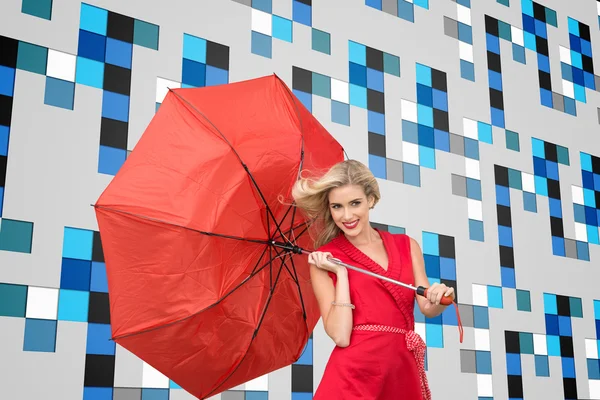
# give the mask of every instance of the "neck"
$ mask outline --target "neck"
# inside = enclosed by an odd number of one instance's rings
[[[365,246],[369,245],[374,242],[377,238],[377,234],[375,230],[369,225],[357,236],[349,237],[345,235],[349,242],[356,246]]]

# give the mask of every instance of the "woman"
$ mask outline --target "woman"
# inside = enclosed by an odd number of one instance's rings
[[[405,235],[395,235],[371,228],[369,221],[369,212],[380,199],[378,183],[368,168],[360,162],[349,160],[337,164],[318,180],[300,179],[291,192],[297,204],[309,217],[318,220],[322,228],[315,241],[317,250],[309,255],[313,289],[319,304],[325,330],[336,344],[314,398],[330,400],[335,399],[382,399],[427,400],[431,398],[424,367],[425,344],[414,331],[414,305],[415,297],[422,314],[431,318],[443,313],[445,306],[439,304],[443,296],[454,298],[454,289],[442,284],[433,284],[427,292],[427,297],[416,296],[414,291],[346,268],[328,261],[329,256],[344,262],[411,285],[429,287],[429,282],[425,272],[423,255],[417,242]]]

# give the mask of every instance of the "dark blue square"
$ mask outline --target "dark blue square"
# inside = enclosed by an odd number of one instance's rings
[[[438,256],[429,255],[425,254],[424,257],[426,273],[429,278],[440,279],[440,261]]]
[[[202,87],[206,86],[206,65],[198,62],[186,59],[183,59],[182,76],[182,83],[193,86],[198,87]]]
[[[562,368],[563,378],[575,378],[575,367],[574,358],[567,357],[563,357],[561,358],[562,364]]]
[[[420,124],[418,126],[418,130],[419,144],[426,147],[433,148],[434,148],[434,132],[433,128]]]
[[[545,313],[546,329],[546,333],[547,335],[551,335],[558,336],[559,334],[559,328],[558,315],[546,314]]]
[[[366,66],[364,66],[351,62],[349,64],[349,73],[350,83],[356,85],[363,87],[367,87],[367,70]]]
[[[426,86],[422,84],[417,84],[417,103],[431,107],[433,107],[433,95],[431,87]]]
[[[100,35],[80,29],[79,33],[78,56],[83,57],[101,62],[105,62],[106,44],[106,37],[101,35]]]
[[[74,290],[89,291],[90,287],[91,269],[91,262],[82,260],[63,258],[62,260],[61,275],[61,281],[60,285],[61,289],[69,289]]]
[[[578,53],[581,53],[581,47],[580,38],[570,33],[569,35],[570,49]]]
[[[474,324],[474,328],[481,329],[489,329],[489,315],[487,307],[477,306],[473,306]]]
[[[594,190],[594,173],[589,171],[582,170],[582,182],[583,186],[585,189]]]
[[[600,319],[596,319],[598,320],[595,320],[596,333],[596,337],[599,338],[600,338]]]
[[[534,156],[533,159],[534,175],[543,177],[547,177],[546,168],[546,163],[544,159]]]
[[[587,225],[598,226],[597,213],[595,208],[590,208],[592,207],[585,206],[585,220]]]
[[[579,68],[573,67],[572,66],[573,78],[573,82],[581,86],[584,86],[585,80],[584,82],[583,70]]]
[[[534,34],[535,34],[535,22],[534,18],[525,14],[523,14],[523,30],[529,33]]]
[[[518,376],[522,375],[521,368],[521,363],[520,354],[518,353],[508,353],[506,354],[507,360],[507,375],[514,375]]]
[[[588,88],[592,90],[596,90],[595,79],[594,75],[586,71],[584,71],[584,76],[585,86]]]

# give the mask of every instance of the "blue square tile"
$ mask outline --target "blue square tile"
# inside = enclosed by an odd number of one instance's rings
[[[521,362],[520,354],[516,353],[508,353],[506,354],[507,362],[507,375],[520,376],[522,375]]]
[[[444,348],[443,333],[443,326],[439,324],[426,324],[426,344],[428,348]]]
[[[505,267],[501,267],[501,281],[502,287],[510,288],[515,289],[516,287],[516,281],[515,272],[514,268]]]
[[[435,149],[447,152],[450,152],[450,137],[449,132],[442,131],[438,129],[434,129],[434,139]]]
[[[291,400],[312,400],[313,398],[313,393],[307,392],[292,392],[291,395]]]
[[[73,110],[74,106],[74,99],[75,83],[57,79],[50,77],[46,77],[46,82],[44,102],[47,105],[53,106],[70,110]]]
[[[546,335],[559,335],[559,320],[557,315],[550,314],[546,313],[545,316]]]
[[[369,155],[369,168],[376,178],[387,179],[386,163],[386,159],[382,157],[370,154]]]
[[[206,67],[206,86],[213,86],[227,84],[229,81],[229,72],[226,70],[212,66],[208,65]]]
[[[489,286],[487,287],[488,297],[488,306],[491,308],[503,308],[503,298],[502,289],[501,287],[493,286]]]
[[[448,99],[447,92],[442,91],[437,89],[432,89],[432,102],[433,108],[444,111],[448,112]]]
[[[454,307],[446,307],[442,313],[442,317],[443,325],[450,326],[458,326],[458,321],[456,311]]]
[[[496,203],[499,205],[510,207],[510,189],[507,187],[496,184],[495,186],[496,190]]]
[[[477,306],[473,306],[474,328],[481,329],[489,329],[489,313],[487,307]]]
[[[558,199],[549,198],[549,203],[550,215],[551,217],[562,218],[562,210],[561,201]]]
[[[384,74],[382,71],[378,71],[371,68],[367,68],[367,88],[377,91],[382,92],[384,91]]]
[[[484,235],[483,222],[477,220],[469,219],[469,236],[470,240],[483,242],[484,240]]]
[[[477,160],[479,160],[479,142],[476,140],[466,137],[464,137],[464,147],[465,157]]]
[[[543,293],[544,312],[547,314],[558,315],[557,306],[557,300],[556,295],[547,293]]]
[[[366,87],[360,86],[354,84],[350,84],[349,87],[350,105],[358,107],[365,109],[367,108],[367,91]]]
[[[513,53],[513,60],[522,64],[526,64],[526,56],[525,47],[518,45],[513,43],[512,47]]]
[[[563,357],[562,359],[561,357],[563,379],[564,378],[575,378],[575,367],[574,358],[567,357]]]
[[[432,87],[417,83],[417,103],[420,104],[430,107],[433,107],[433,96]]]
[[[288,42],[293,42],[293,25],[291,20],[274,15],[273,14],[272,21],[272,32],[274,38]]]
[[[600,360],[596,359],[587,359],[588,379],[593,380],[600,380]]]
[[[103,91],[102,110],[102,117],[113,119],[118,121],[127,122],[129,121],[129,105],[130,100],[129,96],[121,94],[108,91]]]
[[[64,230],[62,257],[66,258],[91,261],[92,257],[93,239],[93,231],[84,229],[65,227]]]
[[[421,312],[419,307],[414,307],[414,312],[413,312],[416,324],[417,323],[425,323],[426,319],[426,318]]]
[[[374,111],[368,110],[368,131],[382,135],[385,135],[386,130],[385,129],[385,115]]]
[[[440,257],[440,275],[441,279],[450,280],[456,280],[456,260],[449,258],[444,257]]]
[[[478,137],[479,141],[490,144],[493,144],[493,139],[492,126],[489,124],[478,121]]]
[[[87,322],[88,317],[89,297],[89,292],[85,291],[78,291],[61,289],[59,293],[58,312],[58,319],[63,320],[79,322]]]
[[[90,291],[97,292],[108,293],[108,287],[105,263],[99,262],[92,262],[91,274]]]
[[[571,318],[566,316],[558,316],[558,321],[559,335],[562,336],[572,336],[572,333]]]
[[[107,29],[108,11],[104,9],[98,7],[92,6],[88,4],[82,3],[80,13],[80,28],[87,31],[106,36]]]
[[[12,97],[14,93],[15,69],[0,65],[0,94],[5,96]]]
[[[425,255],[439,256],[439,235],[433,233],[427,232],[423,232],[422,236],[423,242],[422,246],[423,248],[422,252]]]
[[[293,90],[294,95],[300,100],[300,101],[308,111],[312,112],[312,94],[311,94],[294,89]]]
[[[398,17],[405,20],[410,22],[414,22],[414,7],[413,3],[403,0],[398,0]]]
[[[439,256],[424,254],[423,257],[424,257],[425,267],[426,273],[429,278],[440,278],[440,263]]]
[[[417,63],[416,66],[416,80],[417,84],[420,84],[429,87],[433,86],[432,85],[432,77],[431,68],[425,65]]]
[[[98,34],[89,32],[84,30],[80,30],[79,33],[78,52],[77,56],[83,57],[101,62],[105,62],[106,46],[106,37]]]
[[[105,324],[89,323],[88,326],[86,346],[86,354],[101,355],[115,355],[115,342],[111,340],[111,328],[110,324]]]
[[[577,256],[579,260],[590,261],[589,244],[584,242],[576,241]],[[591,228],[588,226],[588,241],[593,244],[600,244],[600,240],[598,231],[595,227]]]
[[[539,53],[537,54],[538,64],[538,69],[544,72],[549,73],[550,73],[550,64],[549,57]]]
[[[114,148],[106,146],[101,145],[99,151],[99,155],[98,172],[104,174],[115,176],[119,170],[126,160],[127,154],[126,150]]]
[[[434,129],[428,126],[420,124],[418,126],[418,144],[425,147],[434,148],[435,144],[434,142],[435,138],[434,133]]]
[[[418,6],[425,9],[429,9],[429,0],[413,0],[415,6]]]
[[[296,363],[296,364],[305,365],[313,365],[313,339],[309,339],[304,349],[302,354]]]
[[[158,389],[142,388],[142,393],[141,400],[169,400],[169,389]]]
[[[245,398],[245,400],[268,400],[268,391],[246,391]]]
[[[537,212],[537,206],[536,195],[533,193],[523,192],[523,196],[524,208],[527,211],[533,212]]]
[[[585,224],[586,222],[586,207],[582,205],[577,204],[573,204],[574,214],[574,218],[575,222]]]
[[[535,370],[536,376],[541,377],[549,377],[549,367],[548,356],[540,355],[535,355],[534,358],[535,366]]]
[[[83,392],[83,400],[113,400],[113,388],[105,387],[85,387],[84,385]]]
[[[349,62],[349,78],[350,82],[349,83],[363,87],[367,87],[367,67],[353,62]]]
[[[419,144],[419,125],[411,121],[403,120],[402,123],[402,140],[411,143],[415,144]]]
[[[434,126],[433,112],[433,108],[432,107],[424,106],[426,105],[417,104],[417,119],[419,124],[427,126],[433,128]]]
[[[270,58],[272,57],[272,37],[253,31],[251,33],[251,51],[252,53],[263,57]]]
[[[105,63],[79,56],[77,57],[76,74],[76,83],[100,89],[103,89]]]
[[[52,320],[26,319],[25,324],[24,338],[23,351],[44,352],[55,352],[56,340],[57,320]]]
[[[458,40],[464,42],[468,44],[473,44],[473,40],[472,27],[461,22],[458,22]]]
[[[300,2],[296,0],[292,0],[293,2],[292,12],[294,21],[307,26],[312,26],[312,7],[309,5]]]
[[[62,259],[60,289],[67,289],[89,291],[90,287],[91,267],[91,262],[89,261],[65,258]]]
[[[500,246],[511,247],[513,247],[512,228],[510,227],[498,225],[499,244]]]
[[[0,187],[0,217],[2,216],[3,206],[4,188],[5,187]]]
[[[407,163],[403,163],[403,183],[410,185],[420,187],[420,168],[419,166]]]
[[[206,64],[206,53],[207,45],[206,40],[189,34],[184,34],[183,45],[183,58],[201,63]]]
[[[564,239],[565,238],[552,236],[552,245],[553,255],[558,256],[566,257],[565,243]]]
[[[133,44],[110,38],[107,38],[106,43],[106,52],[105,61],[110,64],[118,66],[129,69],[131,69],[132,65],[132,54]]]
[[[491,52],[498,55],[500,54],[500,41],[499,37],[490,33],[486,33],[486,45],[487,51]]]
[[[460,66],[461,78],[474,82],[475,80],[475,73],[474,64],[468,61],[464,60],[460,60]]]
[[[10,133],[10,128],[6,126],[0,125],[0,156],[7,156],[8,154],[9,139]],[[1,212],[0,215],[1,217]]]
[[[252,0],[251,3],[251,7],[258,10],[268,13],[272,13],[272,0]]]
[[[370,7],[374,8],[381,11],[382,9],[382,0],[365,0],[365,4]]]
[[[481,181],[476,179],[470,178],[466,178],[467,197],[470,199],[478,200],[482,201],[482,196]]]
[[[492,373],[491,352],[487,351],[476,351],[476,374],[486,374],[488,375]]]
[[[491,112],[491,119],[492,125],[501,128],[505,128],[505,126],[504,111],[493,107],[490,108]]]
[[[366,66],[366,47],[364,45],[350,40],[349,42],[348,55],[350,63],[354,63],[359,65]]]
[[[183,59],[182,66],[182,83],[196,87],[202,87],[206,86],[206,65],[198,62],[186,59]]]
[[[433,148],[421,145],[419,145],[419,162],[421,167],[432,169],[436,169],[435,151]]]
[[[349,104],[342,103],[334,100],[332,100],[331,105],[331,121],[343,125],[350,126],[350,111]]]

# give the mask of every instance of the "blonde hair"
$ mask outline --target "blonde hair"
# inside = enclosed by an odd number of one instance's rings
[[[380,194],[378,182],[367,166],[357,160],[346,160],[335,165],[319,178],[300,178],[293,187],[291,194],[298,208],[302,210],[312,222],[311,229],[317,233],[313,236],[315,249],[329,242],[339,234],[340,230],[332,218],[329,205],[329,193],[333,189],[348,185],[356,185],[362,187],[368,200],[373,200],[373,207],[380,199]]]

